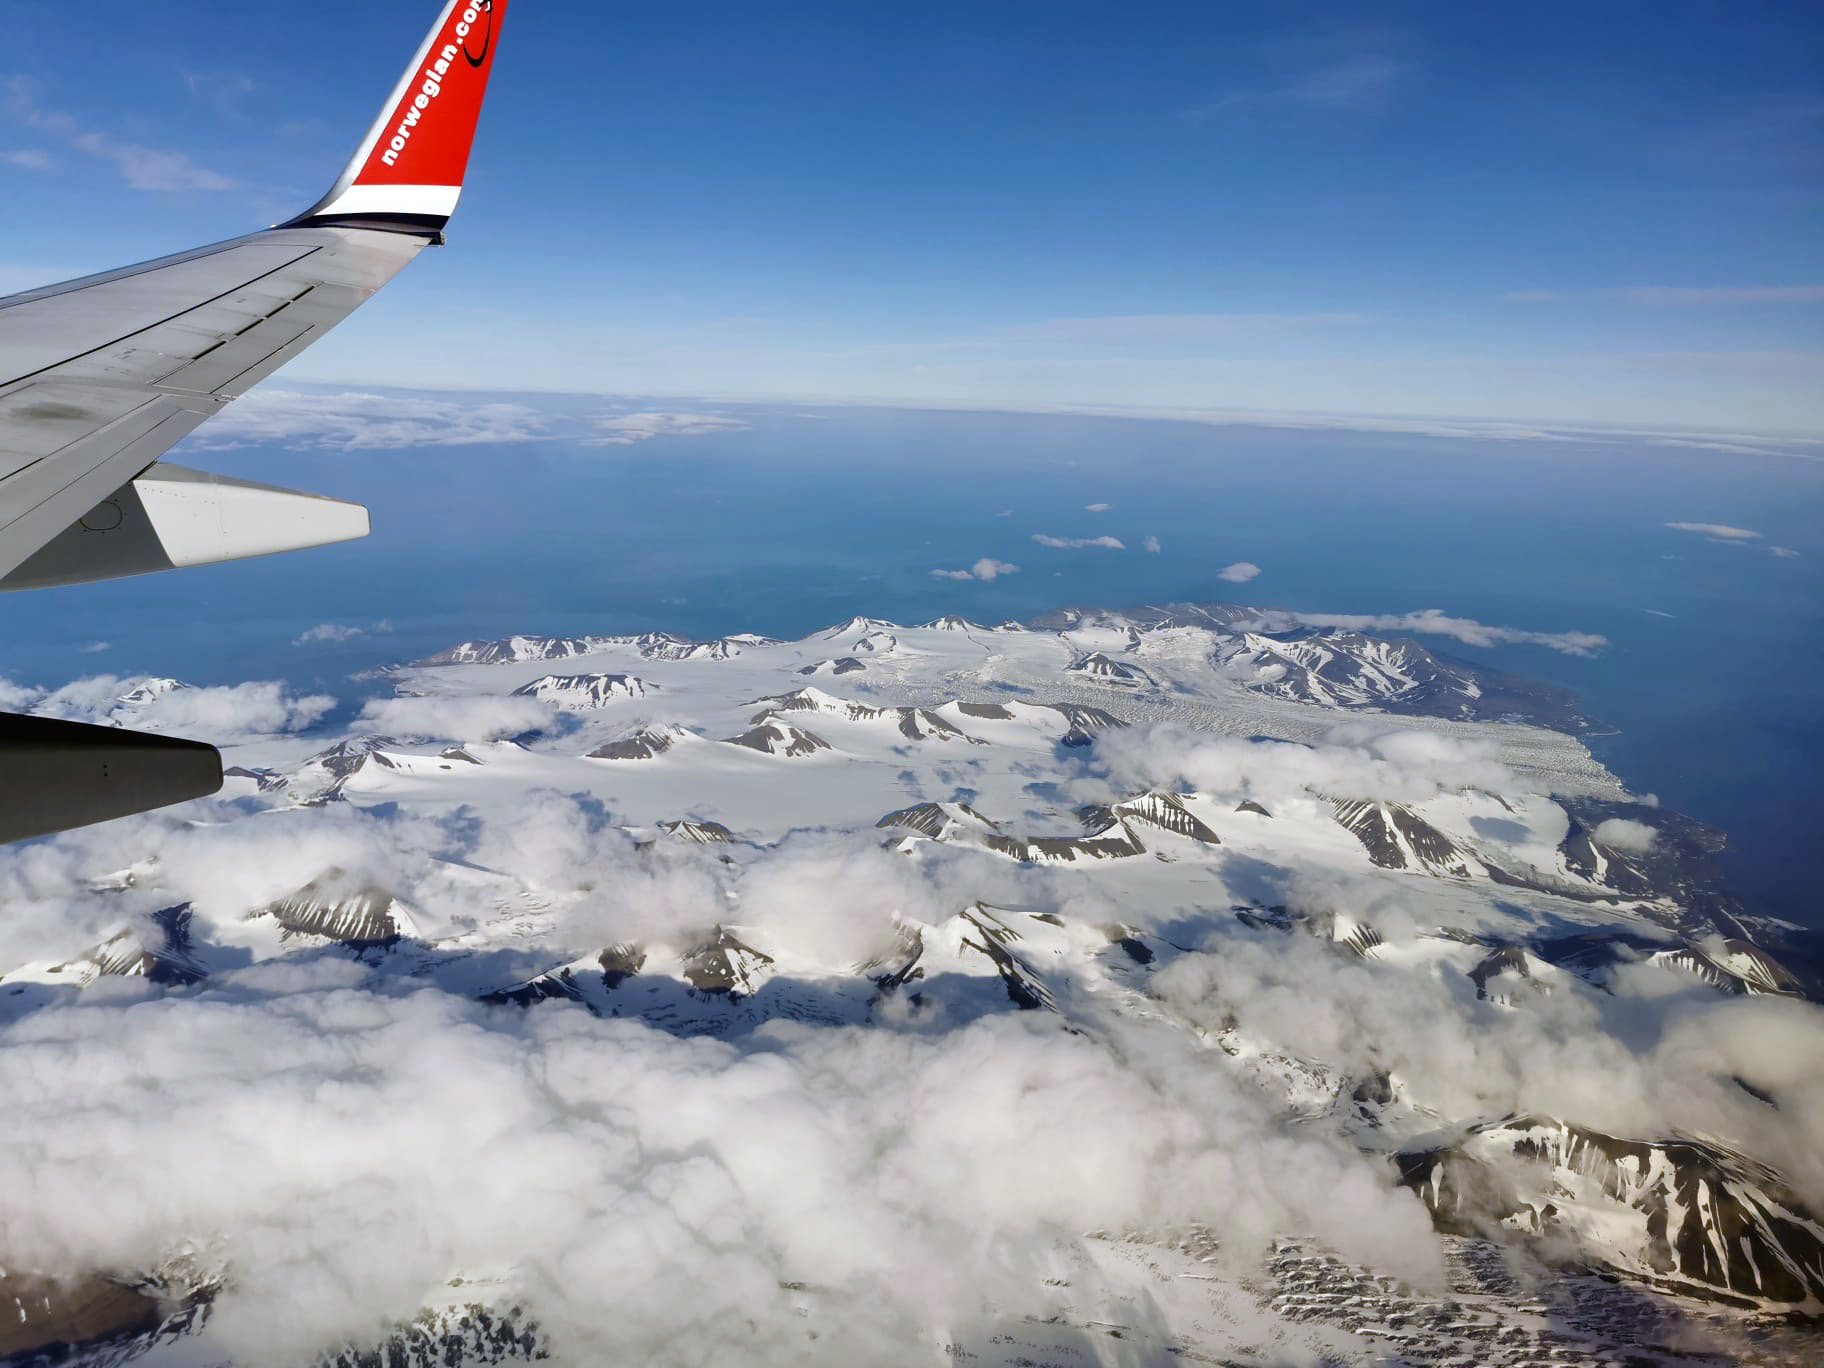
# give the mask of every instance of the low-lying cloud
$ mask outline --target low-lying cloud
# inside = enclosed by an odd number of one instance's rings
[[[1634,853],[1645,853],[1653,848],[1659,836],[1658,829],[1647,823],[1625,818],[1611,818],[1600,823],[1592,833],[1596,841],[1612,848]]]
[[[138,730],[189,735],[216,742],[303,731],[316,723],[335,706],[336,699],[324,694],[297,695],[279,681],[252,681],[231,686],[198,687],[163,679],[98,674],[53,689],[25,688],[0,679],[0,703],[41,715],[75,721],[118,725]]]
[[[935,578],[957,581],[992,581],[1001,577],[1019,573],[1021,569],[1019,565],[984,557],[965,570],[932,569],[930,573]]]
[[[259,443],[275,443],[295,449],[401,449],[418,447],[520,444],[558,436],[553,418],[526,405],[494,402],[478,403],[455,397],[351,391],[316,393],[257,388],[219,413],[189,441],[204,448],[228,448]]]
[[[720,413],[645,411],[592,419],[591,426],[595,435],[585,440],[585,445],[608,446],[631,445],[660,437],[675,436],[700,436],[747,430],[750,424]]]
[[[1361,722],[1334,727],[1313,744],[1209,735],[1171,724],[1107,733],[1097,741],[1097,754],[1116,792],[1155,789],[1190,789],[1225,798],[1274,801],[1303,796],[1420,802],[1440,794],[1472,789],[1505,793],[1521,786],[1515,773],[1499,761],[1494,744],[1383,723]]]
[[[1570,655],[1584,657],[1595,655],[1611,643],[1604,635],[1580,631],[1543,632],[1481,623],[1473,619],[1449,615],[1437,608],[1406,613],[1369,615],[1310,613],[1276,609],[1262,611],[1250,626],[1267,631],[1281,631],[1303,626],[1353,631],[1445,636],[1475,647],[1487,648],[1507,644],[1538,645]]]
[[[478,695],[402,697],[369,700],[359,717],[359,724],[368,730],[396,736],[456,741],[488,741],[561,728],[563,724],[559,710],[549,703],[527,697]]]
[[[1231,564],[1218,571],[1218,578],[1231,583],[1246,583],[1258,577],[1262,572],[1261,567],[1253,563],[1244,561]]]

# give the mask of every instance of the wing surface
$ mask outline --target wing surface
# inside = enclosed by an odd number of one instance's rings
[[[0,299],[0,587],[25,587],[45,581],[17,570],[60,534],[95,549],[93,579],[193,561],[122,556],[106,549],[106,533],[117,518],[105,505],[184,436],[334,327],[440,235],[459,195],[507,0],[449,0],[389,101],[329,193],[304,215],[272,229],[140,265]],[[244,528],[232,539],[240,554],[259,554],[259,535]]]

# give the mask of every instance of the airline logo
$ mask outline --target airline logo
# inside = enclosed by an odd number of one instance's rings
[[[355,184],[461,185],[493,51],[497,24],[507,0],[456,0],[385,126]]]

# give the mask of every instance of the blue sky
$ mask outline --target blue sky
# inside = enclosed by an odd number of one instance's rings
[[[289,374],[334,382],[827,399],[1433,414],[1746,430],[1824,430],[1824,18],[1805,5],[1620,2],[1491,7],[1432,4],[681,4],[514,0],[470,182],[447,253],[424,260]],[[436,10],[434,0],[282,7],[190,0],[159,6],[14,0],[0,77],[0,289],[18,288],[223,237],[303,208],[334,175]]]

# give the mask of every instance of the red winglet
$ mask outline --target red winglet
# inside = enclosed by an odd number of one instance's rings
[[[508,0],[450,0],[384,109],[332,190],[312,210],[283,226],[332,223],[415,232],[438,232],[452,213],[459,196]]]

